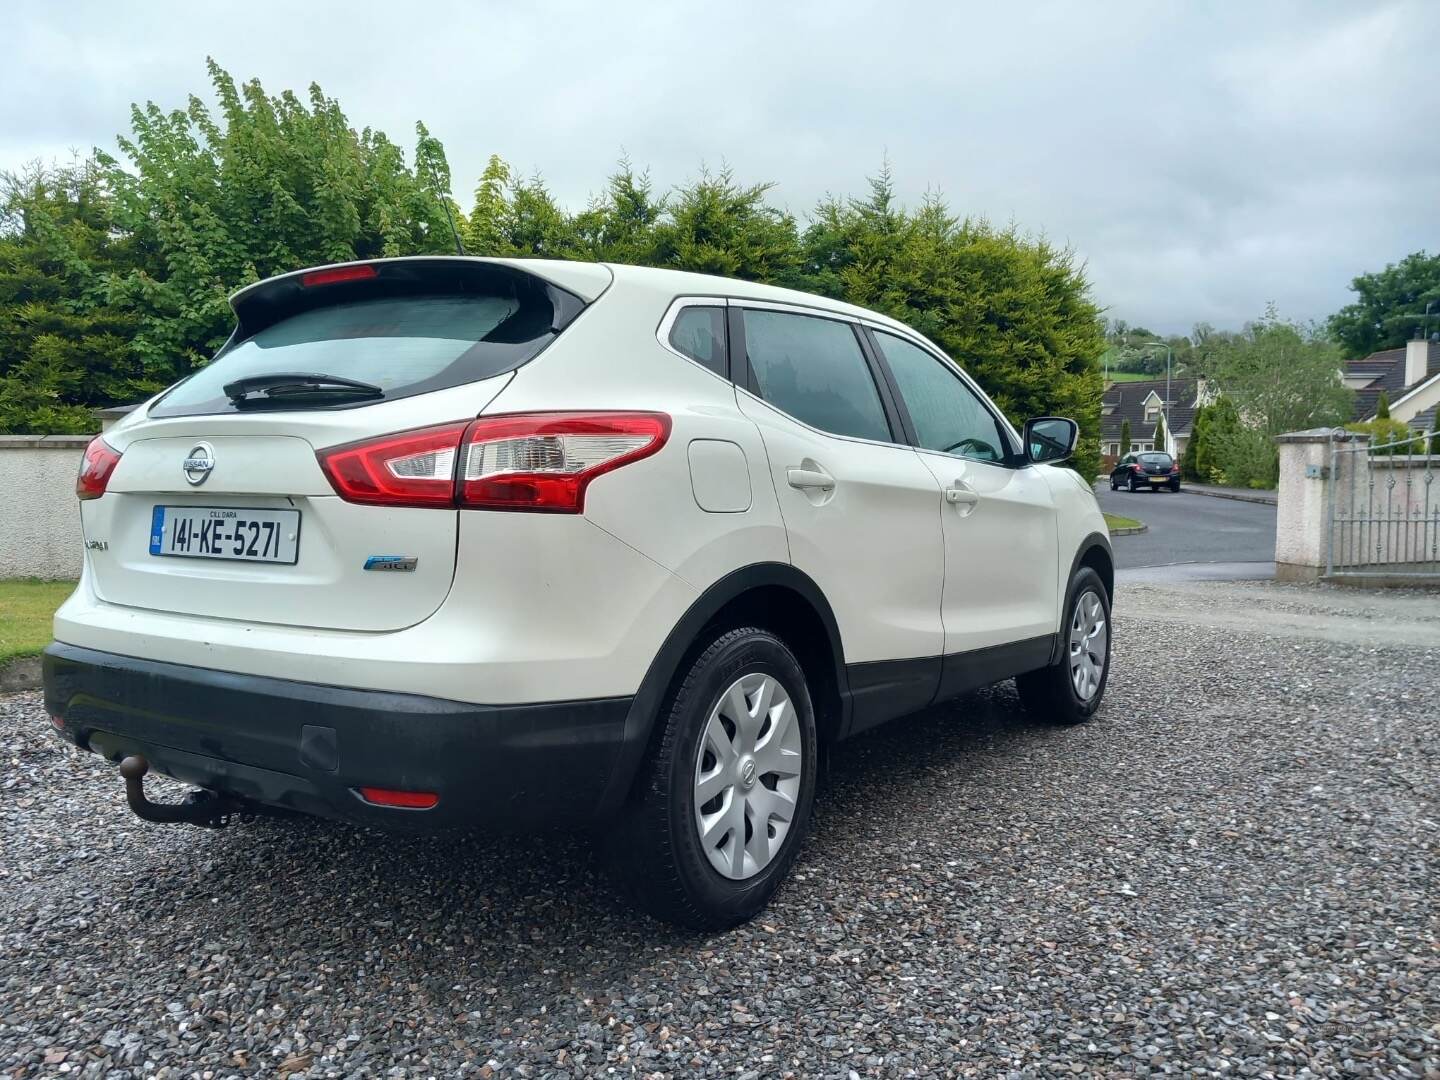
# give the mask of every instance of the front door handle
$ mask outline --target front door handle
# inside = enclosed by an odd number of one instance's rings
[[[946,502],[959,507],[963,516],[969,514],[978,504],[980,500],[980,495],[962,481],[958,481],[943,490]]]
[[[822,470],[809,468],[795,467],[788,467],[787,472],[787,482],[791,487],[802,490],[811,489],[818,489],[824,491],[832,490],[835,486],[834,478]]]

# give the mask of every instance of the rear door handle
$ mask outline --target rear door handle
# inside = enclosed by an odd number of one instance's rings
[[[788,467],[787,472],[787,481],[791,487],[802,490],[808,489],[831,490],[835,487],[834,478],[822,470],[797,467]]]

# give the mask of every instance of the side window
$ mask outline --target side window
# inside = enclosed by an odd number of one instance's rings
[[[832,319],[749,308],[743,312],[746,350],[756,389],[762,398],[811,427],[830,433],[887,442],[893,439],[871,371],[850,324]]]
[[[921,447],[981,461],[1000,462],[1009,457],[1009,445],[996,418],[967,385],[935,357],[909,342],[885,332],[875,331],[874,336],[889,366],[909,414]]]
[[[725,317],[725,308],[717,306],[688,306],[681,309],[672,324],[668,339],[670,345],[685,356],[689,357],[722,377],[727,377]]]

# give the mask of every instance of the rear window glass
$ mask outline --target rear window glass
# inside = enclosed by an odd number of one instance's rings
[[[727,374],[724,314],[724,308],[712,306],[689,306],[682,309],[675,318],[669,336],[669,342],[678,351],[723,377]]]
[[[479,296],[472,294],[375,298],[303,311],[267,327],[221,353],[211,363],[172,389],[149,412],[153,417],[235,411],[222,387],[238,379],[280,373],[336,376],[379,386],[388,400],[489,378],[524,364],[552,339],[552,305],[541,296]],[[292,399],[279,404],[285,409],[331,407],[334,403],[318,398],[314,404]],[[252,399],[242,409],[265,408],[265,401]]]
[[[1167,465],[1172,464],[1172,458],[1167,453],[1143,453],[1139,455],[1139,460],[1143,463],[1149,465]]]

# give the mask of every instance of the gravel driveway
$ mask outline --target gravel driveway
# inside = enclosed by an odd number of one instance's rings
[[[1201,585],[1186,588],[1128,587],[1121,594],[1115,677],[1099,720],[1079,729],[1049,729],[1024,719],[1008,686],[894,725],[838,749],[797,874],[763,918],[730,934],[699,940],[633,917],[609,891],[582,841],[404,840],[324,823],[259,824],[220,832],[143,825],[127,813],[114,770],[50,738],[37,694],[0,699],[0,839],[0,1075],[166,1076],[1037,1076],[1128,1073],[1245,1076],[1440,1076],[1440,956],[1436,956],[1440,621],[1433,595],[1395,615],[1360,595],[1310,587]],[[1281,621],[1268,633],[1254,614],[1267,609]],[[1398,645],[1397,618],[1415,630]]]

